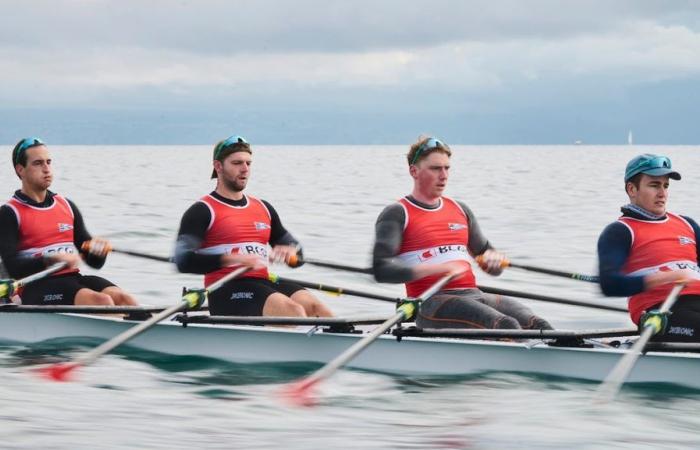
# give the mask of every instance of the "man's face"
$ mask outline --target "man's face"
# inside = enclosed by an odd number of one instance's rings
[[[16,164],[15,168],[23,183],[28,187],[34,190],[45,190],[49,188],[52,182],[53,176],[51,165],[52,161],[47,147],[43,145],[39,145],[26,150],[27,162],[26,166]]]
[[[414,180],[416,188],[425,196],[431,198],[436,198],[440,197],[445,189],[449,175],[450,163],[450,159],[448,155],[439,151],[434,151],[414,165],[410,166],[410,173]]]
[[[244,191],[251,173],[252,155],[244,151],[240,151],[231,154],[224,159],[223,162],[215,161],[214,165],[219,176],[219,180],[230,190],[236,192]]]
[[[661,176],[652,176],[643,174],[639,181],[639,189],[631,183],[627,183],[627,192],[630,199],[631,203],[657,215],[662,215],[666,213],[666,203],[668,199],[669,175]]]

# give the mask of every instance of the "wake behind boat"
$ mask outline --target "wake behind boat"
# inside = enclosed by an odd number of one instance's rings
[[[546,339],[635,335],[635,329],[597,330],[589,332],[519,330],[528,341],[512,342],[478,339],[487,335],[504,336],[504,330],[420,330],[401,327],[393,329],[393,335],[384,334],[348,365],[356,369],[412,376],[439,375],[471,375],[488,372],[506,372],[545,375],[592,381],[602,381],[626,351],[618,348],[550,346]],[[307,362],[322,364],[331,360],[366,335],[362,325],[381,323],[385,318],[329,318],[319,319],[285,318],[225,317],[179,314],[169,321],[159,323],[128,342],[129,346],[150,351],[182,356],[193,355],[238,363],[274,363]],[[25,312],[15,308],[15,312],[0,312],[0,340],[9,343],[32,344],[54,340],[87,338],[107,340],[133,327],[136,322],[118,317],[67,313]],[[665,344],[664,351],[651,351],[641,358],[628,378],[630,383],[670,383],[700,389],[700,380],[696,375],[700,369],[700,354],[692,353],[697,347]],[[230,324],[234,322],[245,323],[274,323],[303,324],[292,328],[269,327]]]

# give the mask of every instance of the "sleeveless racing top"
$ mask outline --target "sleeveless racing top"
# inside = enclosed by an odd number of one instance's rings
[[[271,231],[271,215],[261,200],[246,195],[247,202],[245,206],[234,206],[224,203],[209,194],[199,199],[211,210],[211,220],[206,235],[201,247],[197,252],[207,254],[246,254],[257,255],[267,266],[269,251],[269,242]],[[206,287],[241,266],[228,266],[206,274],[204,282]],[[247,272],[243,277],[268,279],[268,269],[264,268]]]
[[[398,258],[409,266],[415,266],[422,263],[432,263],[437,264],[452,261],[458,261],[468,270],[461,276],[454,279],[444,286],[443,290],[455,289],[476,288],[475,278],[468,260],[469,223],[464,212],[457,202],[447,197],[442,197],[438,209],[426,209],[414,204],[405,198],[399,200],[405,211],[406,222],[404,228],[402,244],[399,251]],[[408,297],[415,297],[421,294],[441,278],[441,275],[434,275],[406,283],[406,289]]]
[[[622,217],[617,220],[624,224],[630,230],[632,237],[632,242],[629,255],[622,270],[626,275],[644,276],[657,272],[690,269],[697,274],[696,279],[688,283],[680,295],[700,294],[700,272],[696,247],[696,237],[691,225],[684,218],[668,212],[666,219],[658,221],[649,221],[628,217]],[[628,299],[628,306],[632,320],[637,324],[642,313],[649,308],[664,301],[672,289],[672,284],[665,284],[632,296]]]

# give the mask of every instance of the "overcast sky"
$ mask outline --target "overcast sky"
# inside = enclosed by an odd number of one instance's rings
[[[637,144],[700,144],[700,1],[528,1],[524,0],[456,1],[333,1],[244,1],[88,0],[0,1],[0,142],[13,143],[25,135],[37,135],[56,143],[210,143],[235,132],[257,143],[280,144],[407,143],[421,133],[433,133],[454,144],[516,144],[625,143],[630,129]]]

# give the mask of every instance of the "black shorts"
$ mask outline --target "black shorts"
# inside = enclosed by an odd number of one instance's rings
[[[116,285],[105,279],[97,276],[87,275],[83,275],[79,273],[70,273],[68,274],[53,276],[39,280],[29,284],[23,288],[21,295],[22,303],[26,305],[73,305],[77,292],[82,289],[85,288],[100,292],[106,288]]]
[[[304,289],[303,287],[293,283],[285,282],[274,283],[266,279],[258,278],[244,278],[230,281],[220,288],[209,294],[209,310],[211,315],[262,316],[265,303],[270,294],[279,293],[290,297],[296,292]]]

